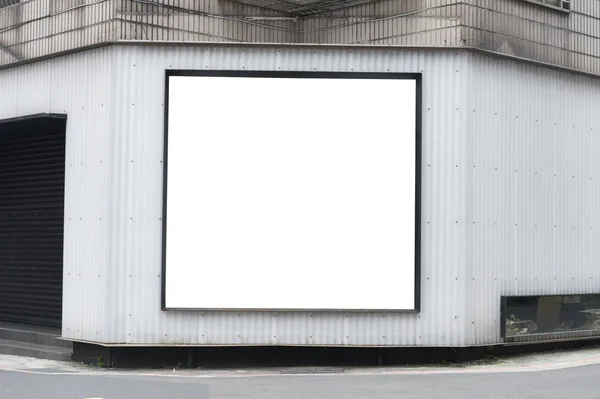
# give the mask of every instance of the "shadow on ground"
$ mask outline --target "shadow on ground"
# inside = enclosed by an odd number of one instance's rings
[[[492,364],[510,356],[559,350],[569,350],[600,345],[600,340],[589,340],[512,346],[503,346],[460,348],[370,348],[306,347],[124,347],[104,347],[83,343],[74,343],[74,351],[73,360],[101,367],[134,368],[199,368],[298,367],[306,366],[335,367],[443,365],[458,367],[476,364]]]

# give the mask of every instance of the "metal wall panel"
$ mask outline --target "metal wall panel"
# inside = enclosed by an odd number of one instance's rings
[[[600,191],[592,182],[600,178],[600,165],[593,154],[600,152],[600,140],[593,139],[593,131],[600,130],[600,122],[594,110],[600,106],[600,84],[599,80],[464,52],[390,49],[327,49],[294,47],[126,46],[115,48],[114,82],[119,90],[115,97],[115,133],[120,139],[115,161],[122,169],[114,178],[120,190],[115,209],[119,212],[111,254],[110,297],[114,299],[107,310],[113,319],[102,338],[105,342],[156,343],[306,345],[406,345],[449,346],[499,343],[499,308],[501,295],[599,292],[600,276],[594,229],[596,196]],[[161,180],[156,178],[161,172],[164,69],[239,69],[325,71],[424,72],[423,145],[422,309],[419,315],[386,313],[222,312],[160,312],[158,301],[160,294]],[[533,180],[536,172],[546,175],[546,186],[538,187]],[[558,129],[552,141],[545,140],[554,118]],[[557,174],[555,183],[541,167],[551,165]],[[562,221],[555,230],[548,226],[550,220]],[[585,172],[594,180],[577,179]],[[514,221],[517,233],[508,227]]]
[[[595,155],[600,152],[599,128],[600,81],[591,78],[461,51],[293,46],[187,45],[114,46],[0,71],[0,86],[8,90],[0,99],[0,118],[43,112],[68,113],[65,236],[65,281],[63,335],[68,338],[109,343],[233,345],[394,345],[455,346],[500,343],[499,308],[501,295],[563,294],[600,291],[599,251],[596,246],[600,215],[595,206],[600,198],[600,163]],[[214,69],[385,72],[423,72],[422,312],[417,314],[330,312],[164,312],[160,310],[161,266],[164,69]]]
[[[468,106],[472,116],[469,121],[470,165],[471,171],[469,193],[471,203],[467,223],[471,223],[469,274],[472,280],[468,301],[473,323],[472,336],[467,340],[475,344],[485,344],[498,340],[500,296],[519,295],[579,294],[600,292],[600,230],[600,157],[600,80],[485,56],[473,55]]]
[[[467,249],[465,245],[468,226],[462,222],[466,217],[467,172],[466,113],[461,104],[465,104],[470,56],[465,53],[389,49],[289,47],[258,47],[181,45],[177,46],[115,46],[114,86],[117,90],[114,100],[114,129],[113,184],[117,189],[111,203],[114,220],[110,246],[110,275],[107,313],[112,318],[100,340],[105,342],[122,343],[205,344],[320,345],[467,345],[467,305],[465,292]],[[420,314],[330,312],[193,312],[160,310],[161,277],[163,116],[164,73],[168,69],[210,69],[384,72],[423,72],[424,94],[423,219],[422,310]],[[68,337],[87,339],[83,334]]]
[[[43,113],[67,114],[65,190],[63,297],[63,335],[68,337],[77,336],[92,339],[105,330],[107,321],[105,312],[107,297],[110,293],[105,273],[110,265],[110,241],[112,232],[109,227],[112,214],[111,199],[116,188],[111,185],[113,145],[111,102],[111,49],[104,48],[93,51],[81,53],[0,71],[0,119]]]

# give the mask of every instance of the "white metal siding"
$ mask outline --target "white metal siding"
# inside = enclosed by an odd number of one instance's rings
[[[165,45],[157,46],[116,46],[0,71],[0,88],[9,95],[0,97],[0,118],[43,112],[68,112],[65,256],[65,306],[63,332],[66,338],[115,343],[159,344],[390,345],[454,346],[498,343],[500,295],[600,292],[599,251],[596,247],[600,213],[594,209],[600,195],[600,163],[595,156],[599,151],[600,80],[461,51],[283,46]],[[420,314],[285,312],[166,312],[160,311],[164,70],[168,69],[215,69],[383,72],[423,72],[422,310]],[[198,289],[212,281],[199,281]]]
[[[499,297],[503,295],[542,295],[600,293],[600,124],[600,80],[509,61],[474,54],[469,95],[469,106],[472,116],[469,123],[469,139],[472,155],[469,166],[472,170],[470,193],[472,204],[467,222],[473,225],[471,238],[472,276],[469,304],[474,327],[468,341],[478,345],[496,341],[499,322]]]
[[[96,340],[106,328],[106,302],[111,294],[106,284],[110,250],[109,239],[111,232],[109,228],[111,208],[111,174],[120,172],[114,170],[111,164],[113,137],[113,130],[110,125],[110,89],[111,49],[105,48],[0,71],[0,119],[43,113],[67,114],[65,198],[65,223],[63,317],[63,334],[68,337],[83,337]]]
[[[99,340],[107,342],[150,343],[332,345],[467,345],[467,306],[465,288],[467,252],[466,243],[467,225],[454,223],[466,219],[466,169],[446,166],[465,165],[467,160],[466,112],[460,106],[466,102],[469,54],[461,52],[367,49],[327,49],[292,47],[274,47],[190,46],[123,46],[114,48],[113,85],[116,91],[112,107],[114,112],[112,181],[110,250],[107,313],[111,318]],[[421,314],[306,312],[160,312],[161,266],[163,118],[164,74],[166,68],[181,69],[221,69],[321,71],[424,72],[424,89],[423,242],[423,285],[422,310]],[[71,338],[89,339],[89,336],[70,333]],[[214,281],[198,281],[198,289]]]

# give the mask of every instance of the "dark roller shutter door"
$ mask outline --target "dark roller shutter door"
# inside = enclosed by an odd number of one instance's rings
[[[62,313],[64,206],[65,152],[65,134],[66,122],[64,118],[44,116],[22,120],[0,123],[0,322],[56,328],[61,326]]]

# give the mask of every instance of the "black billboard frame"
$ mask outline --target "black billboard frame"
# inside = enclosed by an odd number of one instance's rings
[[[194,70],[166,69],[165,74],[164,127],[163,174],[163,203],[162,226],[162,254],[161,277],[161,311],[261,311],[284,312],[288,311],[315,312],[338,312],[355,313],[375,312],[398,313],[421,313],[421,255],[422,241],[421,232],[422,210],[422,103],[423,99],[422,86],[422,73],[370,72],[326,72],[251,70]],[[415,175],[415,223],[414,296],[414,309],[304,309],[284,309],[270,308],[266,309],[248,308],[167,308],[166,303],[166,274],[167,236],[168,146],[169,108],[169,82],[171,77],[187,77],[236,77],[259,78],[301,78],[324,79],[383,79],[414,80],[416,84],[416,125],[415,132],[416,138]]]

